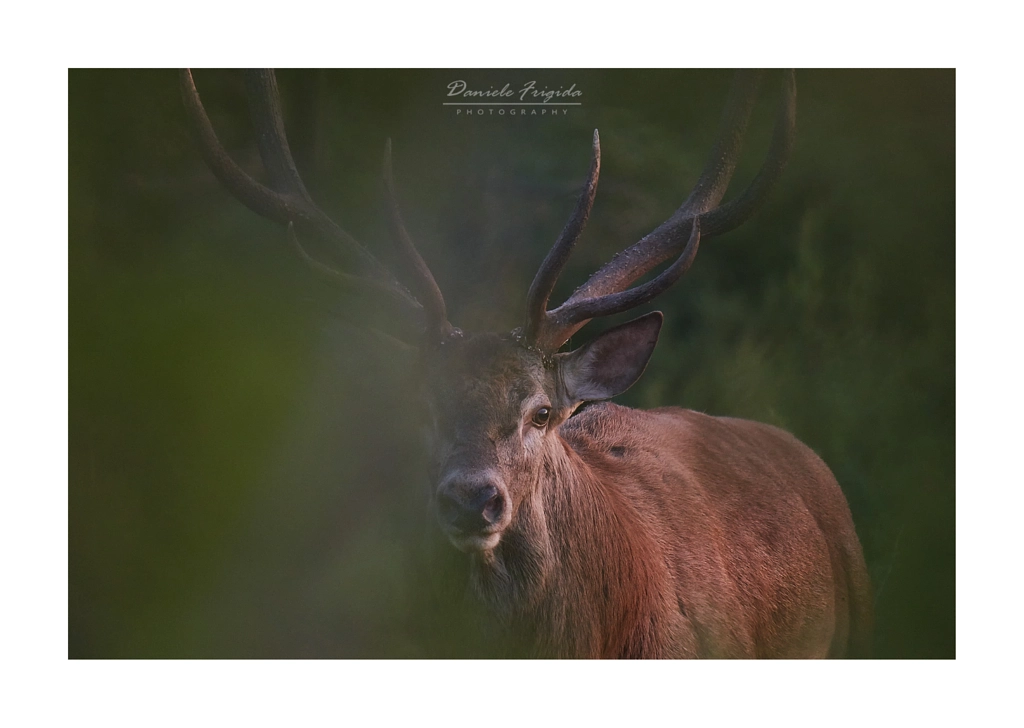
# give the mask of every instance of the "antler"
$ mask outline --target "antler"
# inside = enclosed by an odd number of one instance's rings
[[[547,305],[552,291],[589,217],[596,194],[600,168],[600,144],[599,133],[595,129],[592,146],[592,160],[586,183],[574,209],[573,213],[556,242],[544,260],[531,285],[528,295],[527,306],[528,310],[526,334],[528,340],[533,341],[538,332],[536,328],[545,321]]]
[[[423,319],[427,337],[437,340],[451,332],[451,328],[446,319],[443,297],[432,275],[417,251],[401,221],[392,181],[389,139],[385,153],[385,183],[397,249],[415,297],[397,281],[381,263],[314,203],[297,171],[286,137],[275,75],[271,68],[245,71],[245,85],[261,158],[271,180],[272,189],[252,178],[227,153],[220,142],[202,104],[190,70],[184,68],[180,73],[181,90],[190,123],[198,139],[201,153],[210,169],[231,193],[252,211],[287,227],[289,242],[314,270],[340,283],[365,288],[388,296],[409,313]],[[304,234],[315,235],[336,244],[346,263],[354,269],[354,274],[335,270],[311,257],[300,244],[295,229]]]
[[[780,109],[767,157],[756,177],[739,197],[724,205],[718,206],[727,189],[735,168],[750,115],[756,98],[761,72],[741,71],[735,77],[714,147],[701,175],[687,199],[669,219],[630,248],[617,254],[555,310],[546,310],[548,299],[590,212],[596,190],[600,161],[599,139],[595,130],[591,170],[572,216],[539,270],[529,292],[525,332],[528,343],[544,351],[555,352],[578,330],[593,318],[620,313],[649,301],[675,283],[687,270],[695,257],[701,239],[729,231],[746,221],[762,203],[780,176],[792,148],[795,123],[795,79],[792,71],[786,71]],[[652,280],[630,289],[630,284],[673,256],[677,256],[673,263]]]

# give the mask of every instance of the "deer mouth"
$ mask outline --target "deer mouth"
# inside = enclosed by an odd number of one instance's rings
[[[479,553],[492,550],[497,546],[501,537],[501,532],[479,533],[467,533],[454,529],[446,529],[446,534],[450,542],[459,550],[465,553]]]

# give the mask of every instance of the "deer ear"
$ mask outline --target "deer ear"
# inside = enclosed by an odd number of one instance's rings
[[[624,392],[637,381],[644,371],[656,345],[664,317],[660,310],[643,316],[609,330],[575,351],[557,355],[560,378],[566,397],[573,404],[589,401],[608,399]]]

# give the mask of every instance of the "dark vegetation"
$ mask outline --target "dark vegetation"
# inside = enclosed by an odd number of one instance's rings
[[[190,142],[173,71],[71,71],[69,80],[70,288],[69,656],[76,657],[266,656],[456,656],[476,649],[472,615],[457,598],[451,550],[437,543],[425,510],[426,479],[415,384],[403,355],[348,322],[377,312],[316,279],[287,247],[284,232],[243,209],[209,175]],[[822,455],[847,493],[877,592],[877,657],[955,656],[954,315],[954,73],[950,71],[798,72],[798,134],[794,156],[768,207],[737,232],[705,242],[687,278],[656,302],[668,320],[646,376],[619,401],[641,407],[671,405],[771,422],[791,431]],[[316,200],[369,248],[386,252],[379,171],[385,137],[394,138],[396,176],[407,222],[446,295],[452,321],[463,328],[509,330],[521,323],[528,283],[572,207],[588,163],[591,130],[601,130],[603,161],[596,211],[555,296],[565,296],[613,253],[651,230],[681,202],[704,162],[731,76],[726,72],[656,71],[336,71],[279,73],[296,157]],[[583,104],[563,117],[460,117],[441,105],[447,84],[458,77],[477,89],[536,80],[538,86],[581,88]],[[198,71],[196,81],[224,142],[244,164],[257,168],[238,75]],[[772,76],[752,124],[736,186],[750,179],[767,145],[778,86]]]

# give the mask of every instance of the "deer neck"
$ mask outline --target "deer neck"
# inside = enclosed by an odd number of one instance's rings
[[[593,656],[607,651],[609,636],[620,629],[635,583],[643,579],[644,565],[634,564],[629,557],[638,551],[626,542],[636,530],[628,527],[631,511],[623,506],[619,495],[606,489],[591,467],[560,438],[554,437],[531,493],[521,504],[513,522],[494,551],[474,557],[471,580],[474,590],[505,624],[529,635],[542,651],[563,656]]]

